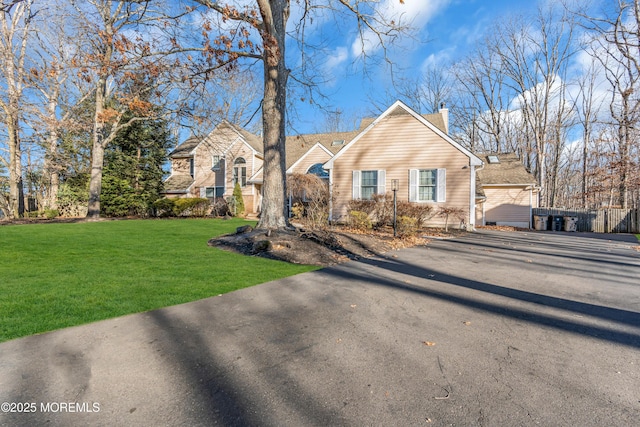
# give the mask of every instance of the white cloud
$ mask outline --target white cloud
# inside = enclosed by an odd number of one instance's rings
[[[374,16],[379,17],[387,22],[393,21],[397,24],[410,24],[411,27],[418,32],[424,28],[433,17],[444,9],[450,4],[452,0],[405,0],[403,4],[398,0],[382,0],[373,12]],[[378,50],[381,46],[379,37],[371,30],[367,29],[357,36],[351,46],[351,51],[354,56],[358,56],[364,53],[371,54]]]
[[[325,80],[325,84],[328,88],[334,86],[339,80],[338,75],[340,75],[344,69],[344,64],[349,58],[349,52],[347,47],[343,46],[338,46],[330,52],[323,58],[322,69],[322,73]]]
[[[332,54],[329,55],[325,63],[326,70],[331,70],[343,64],[349,57],[348,50],[346,47],[337,47]]]
[[[515,110],[524,108],[527,105],[541,105],[546,102],[551,106],[551,109],[555,109],[559,107],[561,100],[560,94],[561,95],[564,83],[558,74],[552,77],[551,83],[547,91],[547,83],[541,82],[537,84],[523,93],[515,97],[510,103],[510,109]]]
[[[438,68],[443,66],[441,65],[450,63],[455,55],[455,48],[448,48],[440,51],[429,55],[424,59],[420,66],[420,71],[424,72],[428,70]]]

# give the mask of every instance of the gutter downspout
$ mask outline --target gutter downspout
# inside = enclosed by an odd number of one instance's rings
[[[529,218],[529,229],[532,229],[532,213],[533,189],[531,188],[529,188],[529,211],[530,209]]]
[[[475,225],[476,207],[476,173],[481,170],[485,168],[484,161],[481,166],[476,169],[476,166],[470,166],[470,178],[471,182],[470,189],[470,207],[472,207],[472,212],[470,212],[470,225],[471,231],[476,231]],[[483,204],[482,220],[484,226],[484,202]]]
[[[533,191],[537,189],[539,189],[539,187],[534,184],[527,187],[524,189],[529,191],[529,229],[533,229],[532,218],[533,212],[532,214],[533,209],[532,205],[533,201]]]
[[[328,220],[330,224],[333,220],[333,168],[329,168],[331,169],[328,169],[329,173],[329,215]]]

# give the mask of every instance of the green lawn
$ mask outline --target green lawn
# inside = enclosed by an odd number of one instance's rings
[[[236,227],[248,223],[242,220],[187,219],[183,220],[134,220],[65,224],[39,224],[0,226],[0,342],[19,337],[118,316],[196,300],[311,270],[318,267],[296,265],[255,257],[242,256],[207,246],[207,240],[214,236],[234,231]]]

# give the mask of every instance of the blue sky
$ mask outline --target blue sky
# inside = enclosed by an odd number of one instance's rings
[[[392,10],[412,15],[415,28],[413,39],[406,37],[388,51],[390,57],[397,66],[395,75],[405,77],[420,74],[427,63],[445,66],[461,58],[472,49],[477,40],[481,39],[495,21],[504,19],[511,14],[535,11],[539,0],[405,0],[404,6],[397,0],[380,0],[381,6],[392,2]],[[352,20],[342,23],[332,20],[322,21],[313,28],[325,49],[322,64],[331,80],[321,88],[328,98],[321,102],[330,109],[340,109],[348,119],[371,114],[372,109],[370,99],[378,95],[391,80],[387,67],[377,65],[369,60],[365,74],[361,63],[355,55],[353,46],[358,42],[357,32]],[[314,132],[318,126],[317,121],[322,119],[322,113],[310,108],[300,101],[298,96],[292,93],[289,102],[295,102],[299,117],[290,117],[299,133]],[[296,59],[296,53],[289,44],[289,65]],[[293,11],[291,21],[296,19]]]

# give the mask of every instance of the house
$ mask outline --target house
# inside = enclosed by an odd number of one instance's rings
[[[472,229],[475,223],[476,185],[476,168],[482,166],[482,160],[448,136],[448,111],[444,108],[437,114],[424,116],[417,113],[400,101],[396,102],[375,119],[329,161],[323,167],[328,170],[333,203],[329,217],[335,221],[347,221],[349,201],[359,199],[369,199],[375,194],[383,194],[392,190],[391,183],[397,182],[397,200],[428,204],[436,210],[441,207],[458,208],[462,210],[466,227]],[[444,218],[434,217],[428,224],[434,226],[444,225]]]
[[[210,133],[205,138],[190,137],[170,153],[171,173],[164,183],[164,196],[169,197],[199,197],[212,199],[231,196],[236,182],[240,183],[247,213],[257,213],[260,205],[260,189],[247,179],[261,169],[263,161],[261,138],[224,120]]]
[[[459,208],[463,213],[465,226],[471,230],[476,225],[497,224],[530,227],[531,209],[537,206],[537,188],[534,180],[514,154],[486,155],[479,157],[463,147],[448,135],[448,110],[444,107],[437,114],[420,115],[398,100],[377,118],[364,118],[358,130],[351,132],[329,133],[288,136],[286,142],[286,174],[311,173],[327,180],[332,196],[330,219],[337,222],[348,221],[348,205],[351,200],[370,199],[375,194],[390,193],[395,181],[397,200],[428,204],[435,214],[440,208]],[[172,165],[170,177],[165,181],[165,196],[170,197],[204,197],[212,199],[231,196],[235,183],[240,182],[247,214],[259,214],[261,200],[263,155],[261,138],[223,120],[206,138],[190,137],[169,154]],[[434,216],[427,225],[444,226],[444,217]]]
[[[477,171],[478,177],[478,188],[476,212],[476,225],[502,225],[526,228],[531,228],[532,209],[538,207],[538,194],[540,189],[537,185],[534,177],[527,170],[515,153],[508,153],[504,154],[488,154],[482,156],[485,166]]]

